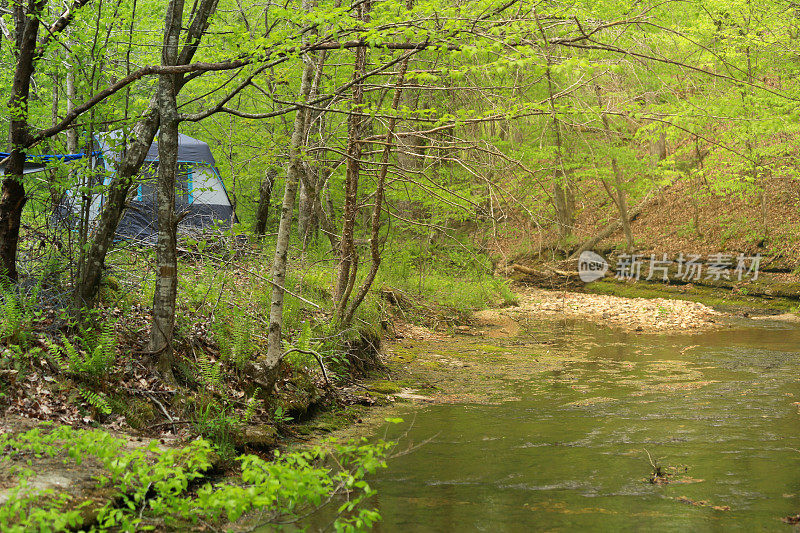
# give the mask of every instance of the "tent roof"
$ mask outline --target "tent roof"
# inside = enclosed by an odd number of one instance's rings
[[[182,162],[202,162],[215,167],[215,160],[207,143],[179,133],[178,146],[178,160]],[[146,161],[156,161],[159,159],[158,152],[158,142],[154,140],[149,149],[146,157]]]
[[[26,175],[32,173],[43,171],[47,168],[44,164],[38,163],[34,163],[26,161],[24,164],[23,174]],[[5,175],[6,164],[2,164],[0,167],[0,175]]]
[[[207,143],[184,134],[179,133],[178,146],[178,161],[183,163],[190,162],[196,162],[205,164],[211,167],[218,180],[223,192],[228,200],[228,204],[232,205],[223,181],[217,169],[215,160]],[[97,134],[95,139],[106,161],[106,168],[110,169],[109,163],[118,161],[123,137],[122,129],[109,132]],[[157,136],[152,143],[145,158],[145,162],[158,162],[158,145]]]
[[[78,153],[76,154],[55,154],[35,155],[27,154],[24,163],[23,174],[28,174],[38,172],[45,170],[52,161],[72,162],[86,157],[84,153]],[[0,175],[5,175],[7,161],[0,165]],[[11,154],[6,152],[0,152],[0,160],[4,160]],[[99,152],[93,152],[93,156],[99,155]]]
[[[216,166],[215,160],[207,143],[179,133],[178,146],[178,160],[181,162],[201,162],[211,166]],[[103,153],[105,158],[114,161],[118,160],[118,154],[117,145],[121,140],[122,134],[121,129],[97,135],[97,140]],[[153,162],[159,160],[158,151],[158,143],[156,138],[149,148],[145,161]]]

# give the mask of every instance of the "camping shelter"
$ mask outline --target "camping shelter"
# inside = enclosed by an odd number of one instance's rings
[[[43,155],[26,155],[23,171],[23,175],[25,175],[46,170],[54,161],[69,162],[77,161],[86,155],[82,153],[77,154]],[[6,152],[0,152],[0,175],[5,175],[5,171],[10,153]],[[95,156],[100,156],[100,151],[92,153]]]
[[[208,144],[183,134],[179,134],[177,187],[176,194],[176,210],[181,217],[178,231],[186,233],[217,225],[227,227],[237,221],[233,207]],[[129,198],[128,205],[117,231],[117,237],[139,240],[150,241],[155,239],[157,228],[156,193],[155,183],[159,158],[157,142],[152,142],[141,169],[138,184]],[[97,135],[96,140],[99,153],[96,157],[95,168],[99,167],[104,170],[103,184],[109,186],[119,159],[122,136],[121,130]],[[95,218],[102,209],[104,199],[101,194],[92,204],[89,217]]]

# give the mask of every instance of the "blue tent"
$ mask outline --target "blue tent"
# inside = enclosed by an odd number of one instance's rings
[[[26,155],[24,166],[23,174],[28,174],[45,170],[55,161],[70,162],[82,159],[87,155],[83,153],[77,153],[75,154],[58,154],[36,155]],[[12,154],[0,151],[0,161],[4,161],[0,165],[0,175],[5,175],[5,171],[7,163],[6,159]],[[94,151],[91,156],[96,157],[100,155],[101,151]]]

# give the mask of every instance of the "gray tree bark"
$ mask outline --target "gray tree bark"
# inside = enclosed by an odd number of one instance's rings
[[[177,288],[177,216],[175,210],[175,193],[178,158],[178,135],[179,119],[176,97],[176,75],[162,73],[159,77],[157,92],[158,109],[160,117],[158,178],[156,183],[158,224],[156,250],[156,281],[154,293],[150,342],[148,350],[152,353],[159,353],[158,368],[166,382],[175,382],[172,372],[173,354],[173,342]],[[184,0],[170,0],[165,18],[164,41],[162,51],[162,66],[174,65],[177,61],[179,40],[182,24]]]
[[[304,177],[300,180],[299,187],[298,220],[297,218],[297,234],[302,246],[304,252],[307,248],[312,236],[313,213],[315,192],[312,183],[313,178],[309,179],[308,173],[305,168],[303,171]]]
[[[290,160],[285,185],[275,251],[272,269],[272,289],[269,322],[267,354],[265,358],[254,363],[258,381],[266,388],[265,392],[270,392],[275,382],[282,355],[282,344],[281,340],[285,285],[288,260],[288,252],[292,226],[292,221],[298,186],[303,171],[302,148],[305,138],[305,129],[307,108],[302,107],[296,112],[289,147]],[[299,101],[306,102],[309,96],[314,67],[310,59],[306,58],[301,80]]]

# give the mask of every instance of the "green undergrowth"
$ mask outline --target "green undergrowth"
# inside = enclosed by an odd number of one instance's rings
[[[331,407],[322,370],[335,386],[363,378],[382,366],[377,357],[382,338],[397,320],[446,329],[467,320],[476,309],[513,304],[517,300],[505,282],[492,277],[489,258],[474,251],[468,243],[431,243],[427,239],[387,242],[378,275],[350,325],[344,328],[334,320],[332,292],[336,271],[336,254],[325,241],[314,242],[304,253],[292,246],[283,319],[284,364],[277,395],[258,390],[248,378],[249,365],[266,354],[272,288],[270,267],[274,244],[271,240],[242,242],[226,238],[216,241],[182,240],[180,248],[174,371],[179,387],[173,395],[156,397],[135,390],[152,386],[140,377],[155,362],[146,352],[154,279],[153,250],[122,243],[108,258],[108,272],[103,282],[98,307],[77,320],[65,310],[44,305],[38,293],[44,285],[52,288],[53,279],[0,293],[0,304],[6,319],[0,322],[0,370],[16,372],[0,385],[0,402],[19,392],[13,385],[27,383],[27,377],[49,377],[42,387],[78,408],[76,416],[104,423],[123,417],[132,428],[144,431],[174,429],[165,411],[176,417],[195,435],[211,440],[227,457],[248,446],[244,430],[250,426],[283,428]],[[354,294],[369,270],[368,249],[363,248]],[[68,283],[63,278],[61,292],[68,294]]]
[[[97,531],[134,531],[164,527],[179,529],[202,523],[219,525],[237,521],[249,512],[264,511],[265,524],[291,523],[314,512],[332,496],[347,493],[338,504],[335,531],[359,531],[369,529],[381,516],[366,505],[374,492],[364,477],[385,466],[385,457],[392,444],[382,441],[368,444],[363,440],[339,444],[328,441],[310,449],[283,454],[276,451],[270,461],[254,455],[239,455],[237,476],[215,481],[207,478],[215,457],[214,448],[207,440],[197,439],[180,448],[163,448],[156,442],[130,450],[124,441],[100,430],[78,430],[65,426],[43,426],[21,434],[0,436],[0,468],[16,480],[16,486],[10,489],[8,501],[0,507],[0,529],[5,532],[56,531],[67,529]],[[47,458],[63,461],[65,471],[80,471],[82,463],[93,460],[102,465],[102,473],[95,476],[95,487],[103,489],[104,501],[93,501],[90,494],[61,493],[36,487],[34,469],[39,461]]]
[[[494,305],[511,305],[517,303],[517,298],[509,288],[507,281],[496,278],[491,275],[491,262],[487,256],[473,251],[464,244],[457,244],[445,247],[424,246],[415,242],[410,242],[391,251],[382,263],[376,282],[377,287],[385,286],[400,290],[407,294],[455,311],[459,315],[466,316],[477,310]]]

